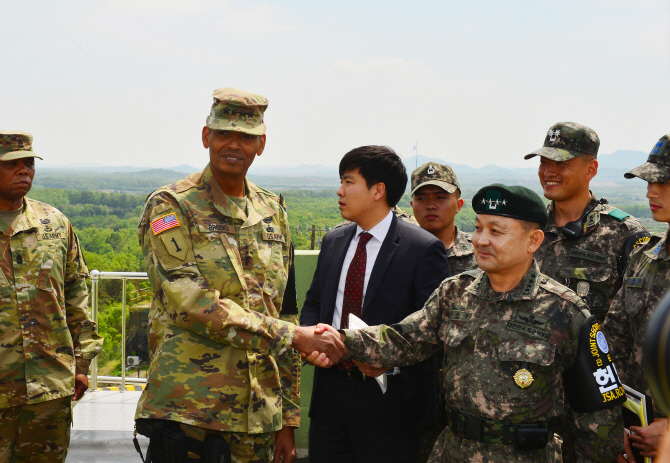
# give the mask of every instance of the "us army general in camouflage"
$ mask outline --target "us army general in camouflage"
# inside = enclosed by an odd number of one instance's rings
[[[88,385],[86,376],[91,361],[101,350],[102,340],[97,334],[95,325],[88,317],[86,277],[88,273],[77,237],[70,223],[60,211],[48,205],[24,197],[31,187],[35,169],[31,134],[19,132],[0,131],[0,277],[0,417],[0,462],[61,462],[65,460],[69,443],[71,422],[71,400],[81,398]]]
[[[291,347],[293,327],[279,318],[297,323],[297,313],[283,314],[283,301],[291,258],[288,219],[279,197],[245,180],[246,170],[265,143],[263,114],[268,102],[263,96],[228,88],[215,91],[213,108],[203,133],[203,142],[210,151],[210,162],[204,170],[158,190],[149,196],[141,216],[138,231],[148,273],[155,295],[150,316],[149,343],[152,359],[147,385],[138,404],[136,418],[171,420],[180,423],[187,435],[202,441],[208,433],[219,432],[230,443],[234,462],[272,461],[275,431],[299,425],[300,409],[299,387],[300,357]],[[217,174],[222,178],[239,180],[240,197],[225,194]]]
[[[593,391],[600,397],[598,386],[611,382],[618,392],[621,388],[614,375],[600,378],[601,370],[572,370],[576,360],[593,354],[580,340],[585,334],[602,337],[599,326],[590,315],[585,304],[575,293],[540,272],[539,267],[532,259],[532,248],[539,245],[541,230],[521,232],[522,226],[511,228],[516,221],[511,216],[529,221],[547,220],[527,214],[527,203],[537,203],[536,211],[544,211],[538,196],[524,188],[493,185],[480,190],[473,200],[477,214],[477,228],[473,240],[480,268],[487,268],[500,284],[500,276],[510,272],[512,256],[520,256],[514,248],[522,248],[530,265],[515,286],[503,292],[494,290],[491,275],[480,270],[468,271],[445,280],[422,309],[393,326],[376,326],[357,331],[345,330],[347,348],[356,360],[375,366],[405,365],[415,363],[432,355],[442,346],[445,350],[443,366],[449,424],[440,436],[429,459],[430,462],[465,462],[478,461],[501,462],[561,462],[561,438],[553,433],[555,423],[562,418],[569,418],[576,430],[579,460],[611,461],[622,448],[620,407],[578,412],[571,410],[577,406],[568,399],[568,381],[583,381],[580,392]],[[517,449],[526,434],[539,433],[541,428],[545,438],[535,448]],[[501,236],[512,232],[511,246],[504,246],[505,238],[495,238],[495,229]],[[616,393],[608,396],[602,401],[615,400]],[[477,210],[477,200],[485,200]],[[534,243],[526,252],[526,243]],[[595,351],[605,357],[606,351]]]

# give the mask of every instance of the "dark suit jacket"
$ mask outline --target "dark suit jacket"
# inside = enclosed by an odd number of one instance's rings
[[[428,232],[415,225],[409,224],[393,216],[389,230],[376,259],[367,287],[362,310],[362,318],[368,325],[391,324],[399,322],[411,313],[421,309],[430,295],[449,274],[446,251],[443,243]],[[388,390],[384,395],[377,386],[378,394],[366,402],[367,412],[378,416],[379,427],[387,427],[389,432],[407,431],[408,427],[420,431],[419,427],[431,425],[435,418],[438,396],[437,361],[433,358],[415,365],[401,368],[401,374],[388,377]],[[356,223],[330,231],[323,239],[316,270],[302,310],[300,321],[302,326],[310,326],[319,323],[332,323],[338,286],[343,263],[348,247],[356,232]],[[316,368],[309,416],[318,415],[319,401],[331,399],[319,396],[320,369]]]

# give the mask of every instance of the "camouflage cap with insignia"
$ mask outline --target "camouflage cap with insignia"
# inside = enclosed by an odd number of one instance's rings
[[[541,198],[534,191],[522,186],[508,186],[501,184],[493,184],[480,189],[474,196],[472,202],[473,208],[476,214],[495,215],[502,216],[539,223],[544,227],[549,220],[547,210]]]
[[[454,172],[450,166],[434,163],[426,163],[413,171],[411,177],[411,195],[415,194],[418,189],[426,185],[434,185],[440,187],[449,193],[453,193],[458,189],[460,192],[460,186],[457,178]]]
[[[651,151],[645,163],[624,174],[625,178],[631,178],[638,177],[650,183],[664,183],[670,181],[670,133],[660,138]]]
[[[600,143],[599,138],[595,131],[585,126],[571,122],[561,122],[552,126],[547,133],[543,147],[525,156],[524,159],[529,159],[537,155],[556,161],[566,161],[584,155],[590,155],[596,158]]]
[[[42,159],[42,158],[36,155],[32,149],[33,135],[29,133],[14,131],[6,131],[0,130],[0,161],[7,161],[30,157]]]
[[[266,132],[266,127],[264,123],[263,116],[269,102],[266,98],[260,95],[233,88],[222,88],[214,91],[213,94],[214,102],[210,114],[207,119],[206,124],[208,128],[216,130],[244,132],[253,135],[262,135]]]

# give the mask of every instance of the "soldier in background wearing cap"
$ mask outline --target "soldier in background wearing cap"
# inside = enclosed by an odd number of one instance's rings
[[[12,131],[0,131],[0,251],[2,255],[0,262],[0,368],[0,462],[64,462],[69,444],[72,419],[71,402],[81,398],[88,387],[88,373],[90,362],[102,349],[102,340],[97,333],[95,323],[88,318],[87,269],[78,239],[69,221],[60,211],[46,204],[25,197],[31,188],[35,170],[32,134]]]
[[[422,228],[430,232],[443,242],[447,251],[449,267],[452,275],[478,268],[474,253],[471,234],[460,231],[454,222],[456,214],[460,211],[464,203],[461,197],[460,185],[454,172],[450,166],[433,163],[427,163],[414,170],[411,176],[411,186],[412,206],[415,218]]]
[[[642,350],[645,326],[662,296],[670,289],[670,255],[668,245],[668,231],[653,235],[649,241],[639,246],[631,253],[623,280],[623,284],[613,301],[604,323],[603,328],[616,348],[613,353],[622,382],[638,391],[651,395],[642,366]],[[656,143],[649,156],[647,162],[625,174],[626,178],[638,177],[647,182],[647,196],[654,220],[670,224],[670,134],[664,136]],[[643,451],[642,456],[655,457],[658,445],[667,428],[667,417],[654,406],[654,422],[646,428],[631,426],[630,439],[633,447]],[[632,452],[628,451],[628,462],[635,461]]]
[[[556,123],[549,129],[543,147],[525,156],[525,160],[540,155],[539,177],[545,197],[552,201],[547,207],[550,221],[544,229],[545,239],[535,257],[543,273],[567,286],[582,297],[599,322],[603,322],[612,300],[621,286],[628,256],[635,246],[648,240],[649,234],[637,219],[607,203],[605,199],[597,200],[589,188],[589,182],[597,175],[598,166],[597,155],[600,142],[598,135],[590,128],[571,122]],[[567,424],[560,431],[569,449],[574,439],[570,434],[571,425]],[[575,453],[567,453],[563,456],[568,463],[574,461]]]
[[[152,434],[161,426],[172,428],[171,433],[206,443],[222,438],[227,442],[235,462],[293,461],[296,457],[293,428],[299,426],[299,391],[300,355],[290,347],[298,345],[301,329],[288,322],[298,323],[294,282],[288,277],[292,262],[291,243],[287,214],[281,197],[248,181],[245,176],[254,159],[263,153],[266,140],[263,116],[269,101],[262,96],[233,88],[222,88],[214,92],[214,102],[202,134],[202,145],[209,150],[209,163],[204,170],[155,191],[147,198],[138,228],[139,238],[151,284],[155,294],[150,315],[149,339],[152,361],[146,388],[139,401],[136,416],[138,432]],[[308,351],[326,352],[311,345]]]
[[[461,210],[464,202],[461,198],[460,184],[451,166],[434,163],[426,163],[413,171],[411,177],[411,192],[413,213],[420,226],[434,235],[441,240],[447,250],[447,257],[451,275],[478,268],[474,253],[471,234],[460,231],[454,222],[456,214]],[[416,459],[417,463],[426,462],[439,435],[446,425],[446,416],[444,412],[444,386],[440,385],[442,392],[438,415],[438,421],[434,427],[421,434],[419,452]],[[443,356],[442,350],[435,355],[440,363]]]
[[[540,163],[538,173],[545,197],[552,201],[547,207],[550,221],[545,228],[545,239],[535,257],[544,273],[569,287],[582,297],[598,320],[603,322],[613,297],[621,286],[623,273],[629,255],[635,246],[649,239],[649,234],[637,219],[607,203],[605,199],[597,200],[589,188],[589,183],[597,173],[598,167],[597,154],[600,143],[598,136],[592,129],[572,122],[556,123],[549,129],[543,147],[525,156],[525,160],[540,155]]]
[[[569,417],[578,437],[577,449],[584,460],[610,462],[623,446],[620,403],[626,399],[611,367],[606,339],[582,299],[563,285],[541,273],[532,256],[543,241],[548,215],[541,199],[528,188],[495,184],[481,189],[472,200],[477,217],[473,243],[480,270],[467,271],[445,280],[425,304],[424,308],[392,326],[379,325],[359,330],[344,330],[341,335],[352,359],[375,367],[411,364],[432,356],[441,346],[445,349],[443,363],[449,424],[440,436],[429,458],[430,462],[510,461],[523,462],[561,462],[561,440],[553,432],[554,423],[562,417]],[[591,333],[599,340],[595,354],[588,347]],[[601,394],[600,389],[605,386],[616,392]]]

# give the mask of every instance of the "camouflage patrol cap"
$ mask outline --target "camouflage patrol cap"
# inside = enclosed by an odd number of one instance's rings
[[[434,163],[426,163],[413,171],[411,177],[411,195],[415,194],[418,189],[426,185],[434,185],[440,187],[448,193],[453,193],[458,189],[460,192],[460,186],[457,178],[454,172],[450,166]]]
[[[33,135],[25,132],[0,130],[0,161],[7,161],[30,157],[42,159],[34,153],[32,147]]]
[[[585,126],[571,122],[561,122],[552,126],[547,133],[543,147],[525,156],[524,159],[529,159],[538,155],[556,161],[566,161],[584,155],[590,155],[597,158],[597,153],[599,148],[600,142],[599,138],[595,131]]]
[[[269,103],[267,99],[260,95],[233,88],[222,88],[214,91],[213,96],[214,100],[210,114],[207,119],[206,124],[208,128],[217,130],[243,132],[253,135],[264,135],[266,128],[263,118],[264,113]]]
[[[650,183],[664,183],[670,181],[670,133],[660,138],[651,151],[645,163],[624,174],[627,179],[638,177]]]
[[[508,186],[501,184],[493,184],[480,189],[474,196],[472,202],[473,208],[476,214],[497,215],[502,216],[539,223],[544,227],[549,219],[546,207],[540,197],[534,191],[522,186]]]

